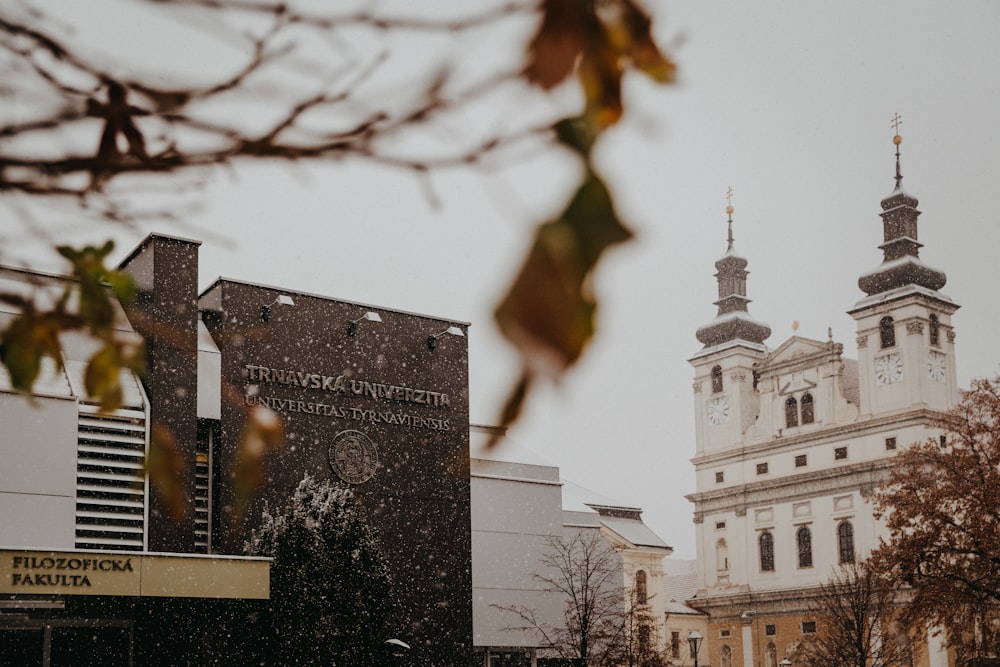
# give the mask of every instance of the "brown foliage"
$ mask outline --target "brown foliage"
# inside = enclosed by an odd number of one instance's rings
[[[900,453],[886,483],[878,490],[875,499],[877,511],[885,517],[891,538],[873,554],[878,564],[912,586],[912,598],[907,607],[908,616],[948,629],[949,641],[954,644],[985,615],[994,617],[1000,598],[1000,377],[992,379],[975,379],[954,409],[933,424],[946,435],[916,444]],[[979,637],[997,649],[996,637],[982,625]]]

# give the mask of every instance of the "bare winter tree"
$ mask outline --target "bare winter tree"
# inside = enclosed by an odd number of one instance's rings
[[[799,645],[795,652],[796,660],[815,667],[913,667],[912,643],[898,622],[897,587],[866,563],[858,564],[843,564],[827,583],[820,586],[818,596],[811,602],[811,610],[820,618],[816,634]]]
[[[661,648],[661,638],[658,631],[659,626],[651,611],[650,602],[656,595],[648,594],[644,597],[639,594],[638,585],[634,585],[631,589],[626,591],[623,643],[619,664],[625,667],[667,667],[669,663],[665,647]]]
[[[496,607],[520,619],[520,624],[510,626],[511,630],[538,632],[541,637],[545,652],[570,664],[592,667],[606,667],[622,665],[657,665],[656,639],[650,615],[623,584],[621,558],[597,531],[577,533],[568,539],[551,537],[546,540],[547,548],[539,563],[540,568],[532,577],[541,584],[544,592],[558,597],[563,602],[563,616],[558,622],[543,617],[537,609],[520,605]]]
[[[606,249],[631,237],[590,157],[597,141],[623,117],[622,82],[627,71],[639,71],[664,84],[673,80],[674,65],[653,43],[650,17],[632,0],[497,0],[490,5],[445,3],[436,9],[404,4],[394,10],[360,0],[353,3],[274,2],[270,0],[138,0],[106,9],[112,19],[98,33],[81,31],[42,0],[15,0],[0,7],[0,91],[0,202],[29,234],[61,244],[50,217],[91,215],[122,224],[153,214],[176,226],[185,224],[176,193],[199,184],[220,168],[261,161],[303,163],[358,160],[408,171],[424,181],[431,170],[480,165],[486,160],[518,160],[532,150],[568,150],[581,161],[580,180],[561,213],[540,225],[523,264],[496,310],[497,325],[522,356],[522,373],[499,417],[503,426],[514,421],[538,377],[557,377],[577,362],[593,335],[596,304],[590,278]],[[110,410],[121,393],[116,380],[121,369],[142,371],[143,351],[114,333],[106,316],[108,297],[127,302],[135,291],[127,277],[104,265],[113,247],[98,241],[84,248],[59,247],[91,308],[78,308],[70,297],[44,308],[23,295],[0,295],[18,309],[18,317],[0,333],[0,357],[16,389],[30,393],[44,357],[59,363],[58,333],[84,329],[102,342],[101,350],[91,362],[87,389]],[[511,47],[491,65],[478,69],[459,53],[440,51],[413,36],[460,43],[500,35]],[[490,109],[490,100],[512,95],[551,102],[523,105],[534,112],[470,122],[469,108]],[[112,12],[145,12],[133,22],[154,24],[168,46],[126,49],[132,24]],[[251,432],[268,446],[279,439],[265,418],[249,414]]]

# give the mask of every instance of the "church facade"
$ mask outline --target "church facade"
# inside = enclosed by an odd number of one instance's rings
[[[856,358],[848,357],[842,343],[793,336],[772,349],[764,344],[771,329],[748,314],[747,260],[735,252],[732,233],[732,208],[728,208],[730,229],[727,252],[717,261],[718,315],[695,334],[704,347],[691,358],[696,422],[696,492],[687,497],[694,504],[700,585],[692,604],[710,616],[702,663],[727,667],[775,667],[786,658],[795,663],[795,648],[821,624],[809,604],[840,565],[862,561],[886,532],[873,513],[870,493],[886,474],[896,454],[907,445],[939,435],[927,429],[931,418],[952,407],[959,399],[955,361],[955,334],[951,318],[959,306],[941,291],[946,276],[919,259],[917,200],[902,189],[897,135],[896,189],[881,202],[884,235],[882,264],[857,279],[864,296],[847,310],[857,323]],[[929,636],[916,647],[914,664],[939,667],[949,664],[939,638]]]

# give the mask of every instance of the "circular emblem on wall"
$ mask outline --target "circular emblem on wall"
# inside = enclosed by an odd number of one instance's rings
[[[368,436],[356,430],[346,430],[337,434],[328,449],[327,455],[330,468],[341,480],[351,484],[361,484],[369,480],[375,473],[378,466],[378,452],[376,446]]]

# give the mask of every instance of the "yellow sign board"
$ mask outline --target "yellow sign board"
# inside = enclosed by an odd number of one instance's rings
[[[246,557],[106,552],[15,550],[0,550],[0,594],[136,596],[247,599],[267,599],[269,594],[270,559]]]

